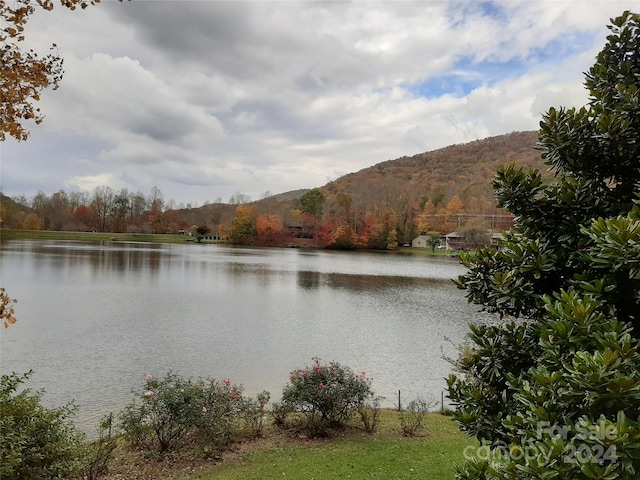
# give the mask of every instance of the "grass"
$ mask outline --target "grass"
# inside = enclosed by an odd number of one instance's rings
[[[196,238],[188,236],[175,234],[138,234],[116,233],[73,232],[22,230],[2,229],[0,235],[1,240],[27,239],[32,240],[51,240],[62,241],[66,240],[81,241],[93,241],[97,242],[108,241],[138,242],[157,243],[184,243],[189,241],[194,242]]]
[[[299,440],[265,451],[250,452],[208,471],[187,478],[205,480],[264,480],[290,478],[301,480],[326,480],[339,478],[400,480],[409,479],[454,479],[453,463],[462,463],[464,447],[474,443],[460,432],[451,417],[429,413],[422,436],[416,437],[401,437],[396,411],[384,411],[378,434],[371,435],[359,431],[346,433],[340,437],[327,440]]]
[[[382,413],[380,425],[376,434],[368,434],[357,428],[351,428],[329,439],[309,439],[284,432],[270,426],[264,438],[233,444],[220,460],[204,460],[195,453],[170,456],[161,461],[151,456],[139,453],[134,457],[127,457],[126,462],[117,458],[108,478],[112,480],[121,478],[140,479],[221,480],[267,480],[288,478],[298,480],[371,479],[398,480],[422,479],[454,480],[454,463],[462,464],[464,447],[475,443],[459,431],[452,417],[434,413],[427,414],[424,428],[417,437],[403,437],[400,432],[398,412],[385,409]]]

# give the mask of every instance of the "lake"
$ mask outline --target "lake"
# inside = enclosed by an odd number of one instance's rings
[[[465,272],[456,258],[392,252],[339,252],[322,250],[241,248],[207,244],[152,244],[113,242],[3,241],[1,248],[2,284],[12,298],[18,298],[15,316],[19,322],[1,333],[1,373],[34,371],[30,387],[46,389],[44,404],[56,407],[74,399],[77,404],[76,424],[90,435],[103,415],[119,411],[133,398],[132,389],[141,389],[146,375],[162,376],[170,370],[186,377],[228,378],[244,385],[248,395],[267,389],[278,400],[290,371],[310,363],[315,355],[324,361],[335,360],[373,378],[372,388],[390,406],[396,404],[399,389],[404,403],[418,395],[440,401],[450,367],[442,355],[456,356],[456,348],[463,340],[470,322],[487,321],[450,280]]]

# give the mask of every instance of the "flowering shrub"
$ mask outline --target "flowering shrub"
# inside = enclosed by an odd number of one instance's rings
[[[197,405],[199,410],[195,425],[198,433],[203,436],[206,441],[218,445],[226,445],[230,440],[236,423],[246,401],[242,394],[243,386],[232,384],[229,378],[221,381],[209,380],[200,380],[195,384],[201,395]]]
[[[257,401],[243,396],[243,386],[233,384],[229,379],[218,381],[212,379],[186,380],[174,373],[169,372],[163,379],[156,379],[149,375],[146,376],[144,387],[138,396],[138,400],[133,402],[121,412],[121,426],[128,435],[131,442],[143,446],[154,446],[161,452],[174,448],[188,438],[219,447],[227,444],[247,409],[248,404],[253,410],[256,405],[262,410],[266,402],[260,403],[261,399],[268,398],[268,392],[263,392]]]
[[[342,366],[336,362],[321,364],[319,358],[314,357],[312,366],[295,370],[290,373],[290,383],[283,390],[282,402],[293,410],[304,414],[307,422],[306,426],[308,433],[312,436],[325,435],[328,428],[342,428],[353,413],[369,399],[373,396],[371,388],[371,379],[367,377],[365,371],[355,375],[350,368]]]

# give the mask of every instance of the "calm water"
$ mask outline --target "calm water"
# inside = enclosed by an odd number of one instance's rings
[[[146,373],[161,376],[171,369],[186,377],[229,378],[244,385],[248,394],[267,389],[277,400],[291,370],[311,362],[312,357],[338,361],[373,377],[373,389],[392,405],[401,389],[404,400],[420,395],[439,400],[450,368],[442,354],[455,356],[455,346],[463,340],[469,322],[482,320],[475,306],[469,305],[450,280],[465,271],[455,259],[390,253],[355,253],[285,249],[234,248],[214,245],[159,245],[155,244],[10,241],[1,245],[2,286],[18,301],[16,309],[17,324],[1,333],[1,373],[35,371],[31,387],[46,389],[45,403],[56,407],[74,399],[79,407],[75,422],[90,434],[102,415],[119,411],[132,397],[132,389],[142,387]]]

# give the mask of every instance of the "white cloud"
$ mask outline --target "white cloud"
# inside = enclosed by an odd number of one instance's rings
[[[147,192],[156,184],[169,200],[198,203],[242,191],[256,200],[266,189],[274,193],[319,186],[329,179],[390,159],[515,130],[536,129],[542,113],[552,105],[579,106],[587,101],[582,72],[587,70],[606,39],[608,19],[633,6],[631,2],[590,1],[414,2],[171,2],[137,0],[133,2],[106,2],[83,11],[69,12],[61,7],[34,15],[27,32],[30,46],[42,52],[54,41],[65,58],[65,77],[59,90],[43,93],[44,124],[33,128],[28,143],[5,142],[2,148],[2,189],[9,195],[78,188],[85,189],[100,183]]]
[[[77,176],[69,178],[65,183],[65,187],[72,191],[90,192],[94,190],[96,187],[109,185],[114,189],[121,188],[122,184],[119,178],[118,179],[114,173],[104,173],[102,174],[87,176]]]

